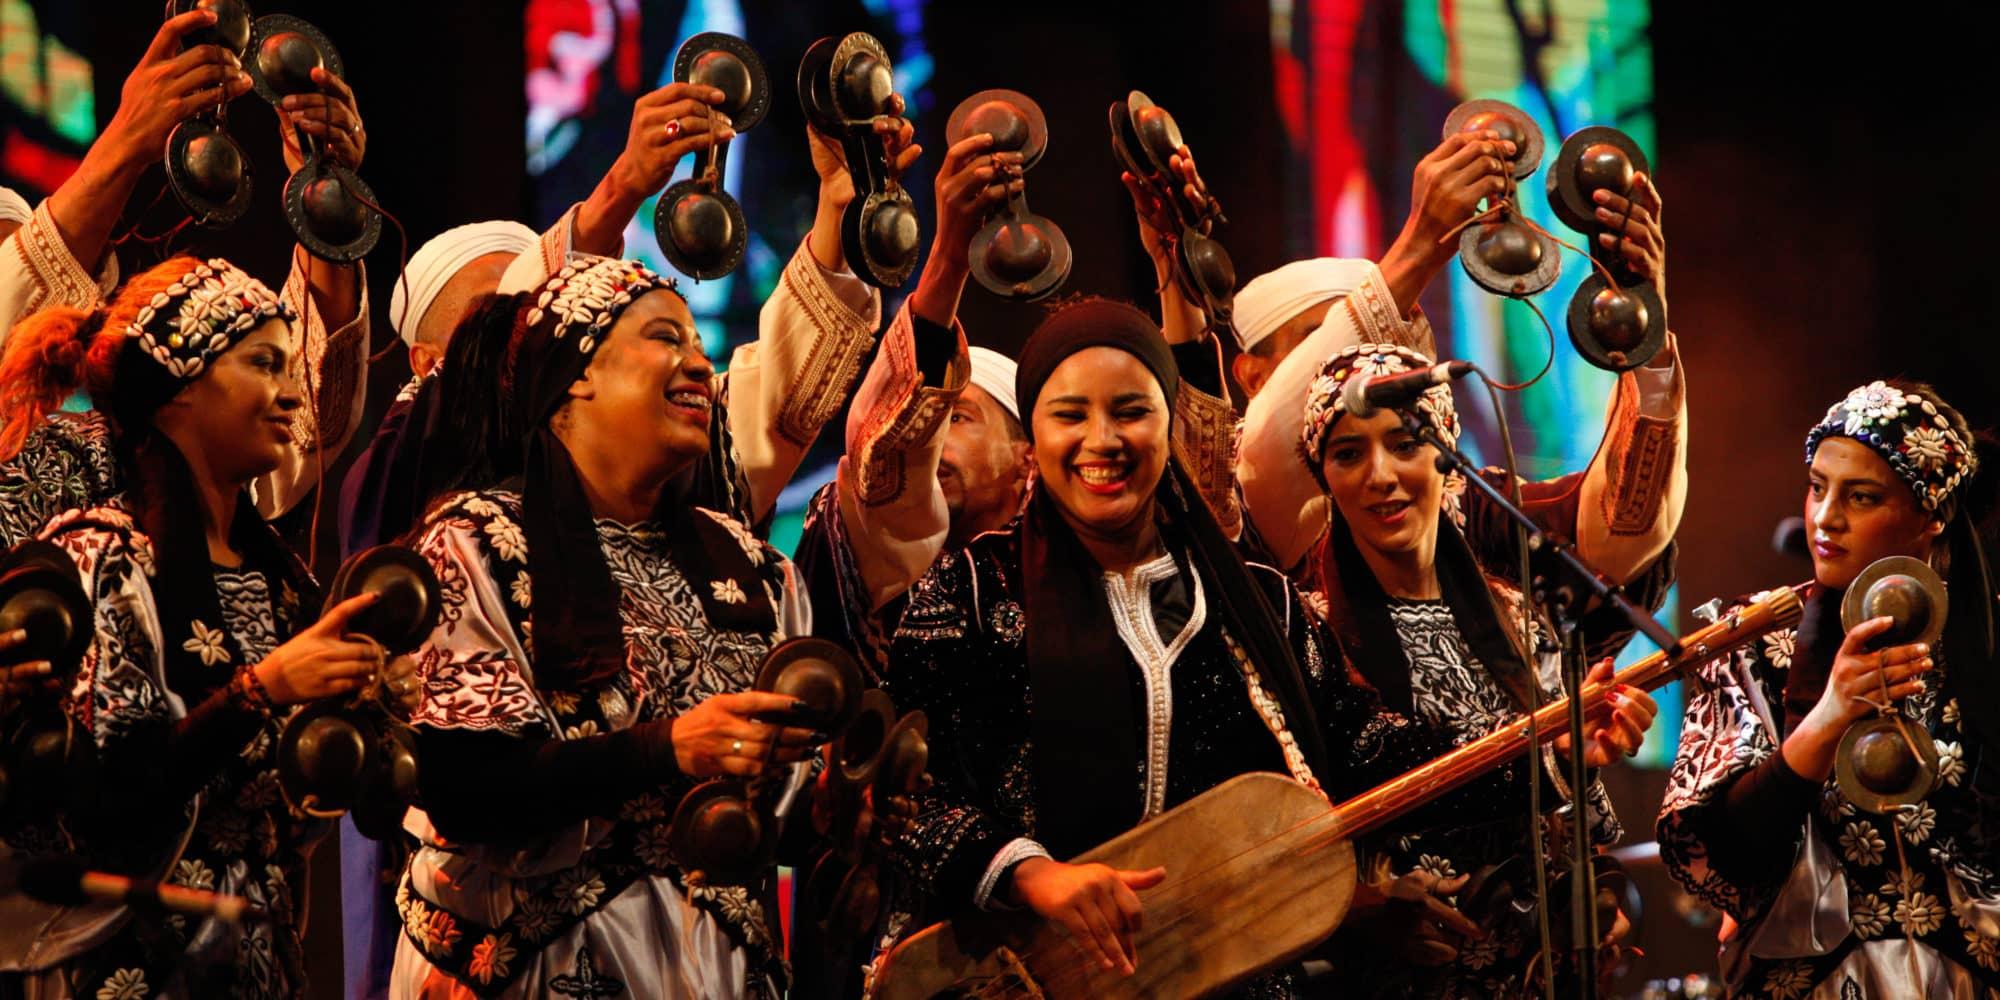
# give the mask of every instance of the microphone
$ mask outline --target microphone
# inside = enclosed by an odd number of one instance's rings
[[[27,860],[19,864],[14,878],[19,891],[31,898],[48,904],[74,906],[96,901],[124,904],[148,913],[176,912],[220,919],[234,925],[248,919],[264,919],[266,909],[240,897],[87,870],[81,861],[72,857],[49,857]]]
[[[1411,404],[1429,388],[1464,376],[1474,371],[1476,367],[1468,361],[1454,360],[1433,365],[1429,368],[1368,378],[1350,377],[1341,387],[1341,399],[1348,413],[1361,418],[1371,417],[1378,409],[1395,409]]]
[[[1783,519],[1776,525],[1772,539],[1772,548],[1777,554],[1806,558],[1810,557],[1807,526],[1803,517],[1792,516]]]

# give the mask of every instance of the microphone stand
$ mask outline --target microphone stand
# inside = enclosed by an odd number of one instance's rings
[[[1589,778],[1586,758],[1584,700],[1581,696],[1587,665],[1579,625],[1583,610],[1593,599],[1616,608],[1637,630],[1673,658],[1682,654],[1681,641],[1578,555],[1572,541],[1545,531],[1501,489],[1488,481],[1470,459],[1440,435],[1409,406],[1397,408],[1407,432],[1437,450],[1437,469],[1448,475],[1455,470],[1516,523],[1526,552],[1545,551],[1552,555],[1568,580],[1554,580],[1538,575],[1532,599],[1544,607],[1559,632],[1564,686],[1570,694],[1567,719],[1570,741],[1567,765],[1572,807],[1570,895],[1572,940],[1582,997],[1595,998],[1597,985],[1597,945],[1602,936],[1598,926],[1594,869],[1591,860]],[[1576,588],[1579,583],[1586,597],[1578,601]],[[1530,663],[1530,684],[1539,684]]]

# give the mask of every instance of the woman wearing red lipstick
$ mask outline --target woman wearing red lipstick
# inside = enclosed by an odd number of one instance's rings
[[[924,709],[930,721],[932,787],[893,850],[943,919],[970,907],[1025,907],[1066,929],[1087,961],[1129,974],[1138,960],[1131,937],[1163,872],[1059,863],[1241,773],[1281,772],[1339,799],[1439,754],[1448,744],[1441,734],[1390,715],[1327,654],[1318,632],[1282,572],[1243,562],[1170,450],[1179,372],[1157,325],[1128,304],[1087,300],[1064,307],[1041,325],[1021,352],[1016,384],[1032,447],[1035,479],[1023,517],[942,556],[914,587],[890,649],[890,690],[900,705]],[[1490,777],[1407,821],[1413,829],[1446,817],[1502,815],[1517,774]],[[1286,996],[1296,970],[1277,970],[1245,988],[1246,996]],[[1433,918],[1470,927],[1440,904],[1417,901]]]
[[[589,256],[571,262],[534,293],[497,298],[482,315],[508,324],[496,385],[488,381],[484,488],[443,498],[426,517],[418,545],[445,585],[438,629],[416,655],[423,698],[411,717],[419,732],[422,804],[404,822],[419,842],[396,893],[404,927],[391,980],[391,997],[542,997],[588,986],[655,998],[775,997],[784,991],[783,949],[773,927],[775,868],[752,888],[691,885],[668,846],[670,810],[699,779],[757,774],[770,759],[788,768],[810,755],[815,733],[758,722],[758,716],[792,709],[792,698],[750,692],[761,662],[777,640],[810,627],[788,561],[727,516],[685,504],[669,484],[708,451],[714,373],[686,304],[670,282],[635,262]]]
[[[327,826],[296,818],[278,792],[275,749],[286,706],[353,691],[372,682],[384,666],[379,645],[342,638],[345,622],[371,599],[355,598],[311,622],[318,601],[312,579],[256,511],[247,485],[279,467],[292,443],[291,417],[302,401],[286,355],[295,312],[269,289],[226,261],[176,257],[138,276],[101,309],[49,309],[17,325],[0,358],[0,458],[11,458],[68,394],[84,387],[108,424],[105,462],[122,486],[107,505],[62,513],[41,532],[73,557],[95,609],[95,635],[63,705],[80,730],[94,737],[100,763],[94,785],[60,818],[14,816],[4,836],[15,853],[82,851],[89,866],[248,898],[270,915],[240,928],[180,915],[157,921],[108,904],[51,910],[9,906],[0,994],[40,996],[295,996],[306,988],[300,937],[305,851]],[[104,495],[99,484],[42,483],[52,494]]]
[[[1660,855],[1683,886],[1734,918],[1721,958],[1733,994],[1764,997],[1985,996],[2000,986],[2000,780],[1981,751],[1999,737],[2000,707],[1993,676],[1993,589],[1983,553],[1995,505],[1990,443],[1925,384],[1878,381],[1851,391],[1808,435],[1804,505],[1815,571],[1798,629],[1773,634],[1756,646],[1703,667],[1704,684],[1690,698],[1681,745],[1659,821]],[[1877,704],[1897,704],[1917,739],[1933,741],[1938,757],[1937,784],[1920,802],[1886,814],[1874,814],[1849,801],[1832,777],[1838,745],[1850,725],[1875,713]],[[1889,555],[1925,559],[1945,577],[1951,604],[1943,639],[1933,648],[1912,644],[1873,648],[1891,620],[1876,619],[1844,632],[1838,611],[1845,591],[1868,565]]]
[[[1465,514],[1498,520],[1497,512],[1473,508],[1465,483],[1438,471],[1436,450],[1407,431],[1400,412],[1386,410],[1364,417],[1348,414],[1340,392],[1347,381],[1427,368],[1433,362],[1410,348],[1362,343],[1327,358],[1310,385],[1299,444],[1300,457],[1331,501],[1330,524],[1317,552],[1316,569],[1328,619],[1345,655],[1391,708],[1450,732],[1462,744],[1515,719],[1537,700],[1560,696],[1560,660],[1551,623],[1526,601],[1506,575],[1519,575],[1513,550],[1479,551],[1467,540]],[[1527,960],[1539,947],[1535,923],[1511,908],[1495,917],[1483,938],[1461,941],[1435,927],[1420,935],[1434,948],[1424,961],[1409,962],[1395,949],[1353,949],[1346,959],[1371,994],[1490,995],[1519,987]],[[1556,836],[1557,822],[1517,808],[1489,823],[1458,823],[1414,837],[1386,837],[1364,846],[1364,863],[1383,873],[1428,872],[1440,893],[1456,891],[1474,872],[1513,881],[1520,901],[1533,897],[1522,858]],[[1647,694],[1622,685],[1609,696],[1615,709],[1593,734],[1587,755],[1595,767],[1636,751],[1656,709]],[[1449,387],[1440,384],[1419,397],[1415,414],[1447,441],[1457,440],[1459,426]],[[1602,786],[1594,780],[1587,790],[1594,843],[1613,843],[1622,833]],[[1543,807],[1551,813],[1572,798],[1560,764],[1565,754],[1553,749],[1545,755]],[[1626,626],[1592,615],[1583,622],[1583,639],[1595,658],[1622,641]],[[1672,560],[1662,558],[1649,570],[1642,591],[1663,593]],[[1475,537],[1511,539],[1511,532],[1488,529]],[[1600,663],[1593,679],[1608,678],[1609,663]]]

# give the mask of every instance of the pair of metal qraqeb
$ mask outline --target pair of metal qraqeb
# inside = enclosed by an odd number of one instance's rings
[[[1192,301],[1200,303],[1214,328],[1225,333],[1233,329],[1232,307],[1237,278],[1231,258],[1221,243],[1212,236],[1215,225],[1228,223],[1217,200],[1204,189],[1197,192],[1199,200],[1190,200],[1182,177],[1173,170],[1170,161],[1185,145],[1180,129],[1171,114],[1136,89],[1124,101],[1111,103],[1108,114],[1112,150],[1121,167],[1138,181],[1142,188],[1171,214],[1171,231],[1162,234],[1173,246],[1173,278]]]
[[[748,226],[739,202],[723,188],[730,142],[717,141],[697,153],[692,176],[669,186],[658,198],[653,221],[663,254],[675,269],[697,280],[713,280],[729,274],[742,264],[748,242]],[[674,81],[714,87],[725,96],[712,110],[726,115],[734,132],[739,136],[763,121],[770,107],[770,81],[763,62],[743,39],[715,31],[690,36],[680,47],[674,59]]]
[[[821,39],[808,48],[798,69],[798,94],[805,117],[815,130],[840,142],[857,190],[843,215],[840,231],[844,255],[865,282],[887,290],[902,287],[914,269],[920,247],[920,224],[910,195],[899,183],[887,138],[876,131],[876,123],[901,119],[894,93],[893,65],[880,41],[864,32]]]
[[[881,899],[876,878],[876,845],[895,820],[882,812],[893,798],[910,796],[925,786],[928,757],[928,721],[921,711],[897,716],[892,700],[879,689],[865,687],[858,661],[845,648],[821,638],[794,638],[771,650],[752,689],[796,698],[803,707],[762,721],[833,734],[822,784],[814,793],[813,822],[833,846],[815,867],[808,881],[807,914],[833,928],[871,928]],[[752,885],[775,859],[780,824],[776,814],[787,789],[789,768],[767,768],[755,778],[711,778],[689,791],[678,805],[668,837],[673,856],[690,878],[711,885]]]
[[[967,249],[973,277],[994,294],[1018,301],[1037,301],[1059,288],[1070,274],[1073,261],[1069,241],[1055,222],[1028,210],[1025,186],[992,212]],[[947,120],[946,147],[982,132],[993,136],[992,153],[1021,153],[1023,173],[1037,165],[1048,149],[1049,134],[1046,116],[1034,99],[1014,90],[990,89],[973,94],[958,105]]]
[[[1586,237],[1594,267],[1571,299],[1565,320],[1571,341],[1589,363],[1605,370],[1624,371],[1649,363],[1664,346],[1667,329],[1666,307],[1653,285],[1635,275],[1617,248],[1600,246],[1599,234],[1622,232],[1597,221],[1594,193],[1604,189],[1630,198],[1635,174],[1651,172],[1646,156],[1634,140],[1617,129],[1591,125],[1565,139],[1546,173],[1547,195],[1554,216]],[[1484,289],[1505,297],[1524,298],[1548,289],[1560,273],[1560,248],[1553,238],[1526,221],[1512,185],[1531,176],[1540,165],[1545,142],[1538,126],[1523,110],[1502,101],[1476,100],[1459,105],[1447,116],[1442,136],[1490,130],[1517,147],[1506,163],[1511,181],[1503,197],[1508,204],[1492,218],[1463,230],[1458,255],[1467,274]]]
[[[319,92],[311,71],[322,67],[335,76],[344,76],[344,64],[331,42],[316,26],[290,15],[274,14],[253,20],[244,0],[168,0],[168,18],[195,10],[211,10],[218,22],[187,35],[183,46],[217,45],[240,58],[257,94],[277,109],[286,96]],[[352,169],[328,159],[314,136],[297,135],[305,161],[284,186],[284,214],[301,245],[317,257],[343,263],[359,259],[373,249],[381,234],[382,216],[372,208],[373,193]],[[235,223],[247,210],[253,185],[248,158],[227,130],[227,106],[221,104],[182,121],[168,137],[164,163],[171,189],[199,226],[219,228]]]
[[[297,712],[281,730],[278,749],[279,779],[288,801],[308,814],[328,818],[350,811],[359,832],[378,840],[396,836],[407,806],[419,804],[419,771],[414,732],[391,684],[416,682],[413,676],[394,680],[386,677],[350,698],[321,700]],[[363,594],[379,594],[377,601],[352,617],[347,631],[376,641],[390,659],[415,650],[431,635],[441,611],[440,585],[429,563],[405,546],[383,545],[356,554],[342,564],[326,593],[325,608]]]
[[[1876,715],[1851,724],[1836,749],[1835,780],[1847,800],[1870,813],[1888,814],[1919,803],[1937,787],[1940,763],[1933,738],[1921,726],[1903,716],[1899,705],[1883,704]],[[1942,578],[1926,561],[1905,556],[1891,556],[1869,564],[1845,591],[1839,612],[1843,629],[1849,631],[1872,619],[1889,616],[1895,624],[1871,642],[1871,650],[1922,642],[1935,648],[1947,621],[1949,601]]]
[[[92,801],[98,790],[95,742],[89,732],[77,726],[60,705],[95,632],[93,609],[81,586],[77,566],[63,550],[51,542],[31,538],[0,557],[0,634],[25,629],[27,639],[0,656],[0,667],[39,661],[51,663],[51,676],[62,682],[55,693],[35,692],[14,703],[0,697],[0,818],[15,825],[45,820]]]

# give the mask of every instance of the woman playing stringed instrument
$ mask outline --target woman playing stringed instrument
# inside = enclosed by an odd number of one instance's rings
[[[1551,641],[1556,630],[1538,611],[1531,615],[1518,590],[1498,575],[1518,568],[1519,549],[1490,544],[1482,551],[1468,538],[1512,538],[1511,531],[1466,531],[1469,490],[1437,470],[1435,449],[1408,432],[1400,413],[1383,410],[1364,417],[1348,413],[1341,391],[1347,380],[1429,368],[1433,361],[1412,349],[1388,344],[1361,344],[1342,350],[1325,361],[1308,392],[1299,454],[1331,500],[1330,526],[1318,549],[1316,568],[1330,624],[1350,662],[1392,708],[1450,732],[1458,743],[1470,742],[1520,715],[1527,704],[1560,696],[1560,655]],[[1335,960],[1344,977],[1353,976],[1370,995],[1481,996],[1517,991],[1539,946],[1533,920],[1495,920],[1481,937],[1462,938],[1439,924],[1421,925],[1403,941],[1356,934]],[[1363,879],[1386,872],[1424,873],[1438,895],[1456,894],[1474,873],[1511,882],[1516,899],[1532,898],[1527,856],[1536,851],[1561,858],[1553,823],[1531,823],[1527,810],[1518,806],[1486,821],[1468,816],[1417,836],[1377,837],[1363,843]],[[1589,759],[1596,767],[1637,750],[1655,710],[1644,692],[1621,686],[1608,696],[1618,710],[1596,735]],[[1416,416],[1448,442],[1457,439],[1459,424],[1448,385],[1428,389],[1416,404]],[[1600,845],[1615,841],[1620,830],[1601,785],[1589,787],[1591,838]],[[1546,754],[1541,807],[1550,812],[1573,798],[1556,753]],[[1629,625],[1586,615],[1581,632],[1592,655],[1604,655]],[[1651,568],[1651,589],[1661,590],[1671,562]],[[1608,677],[1608,663],[1601,663],[1592,680]]]
[[[1926,385],[1878,381],[1856,389],[1833,407],[1807,437],[1808,478],[1805,505],[1814,569],[1800,625],[1701,669],[1707,683],[1689,698],[1684,733],[1658,824],[1662,858],[1683,886],[1736,921],[1722,943],[1722,967],[1733,995],[1790,998],[1985,996],[2000,986],[2000,881],[1995,842],[2000,777],[1982,766],[1982,749],[2000,726],[1993,676],[1993,593],[1981,540],[1995,511],[1996,478],[1988,465],[1990,443]],[[1890,555],[1923,560],[1943,574],[1951,600],[1939,644],[1883,639],[1896,621],[1880,616],[1843,628],[1842,599],[1871,565]],[[1936,761],[1926,782],[1886,803],[1833,779],[1844,734],[1882,706],[1899,714],[1897,738],[1929,743]]]
[[[1242,773],[1277,772],[1341,798],[1442,752],[1446,739],[1386,713],[1334,663],[1282,573],[1242,562],[1168,450],[1178,372],[1156,324],[1130,305],[1086,299],[1044,321],[1021,353],[1017,384],[1038,474],[1028,511],[1013,524],[943,556],[914,588],[892,646],[890,682],[897,701],[929,714],[932,788],[893,850],[947,915],[973,908],[1024,908],[1066,930],[1075,954],[1023,956],[1050,996],[1080,996],[1078,978],[1136,970],[1133,931],[1146,919],[1168,922],[1178,910],[1210,907],[1216,896],[1257,898],[1260,886],[1213,879],[1161,886],[1169,872],[1059,863]],[[1513,811],[1503,793],[1520,779],[1502,774],[1461,791],[1411,822]],[[1279,971],[1247,986],[1252,995],[1287,996],[1292,976]]]

